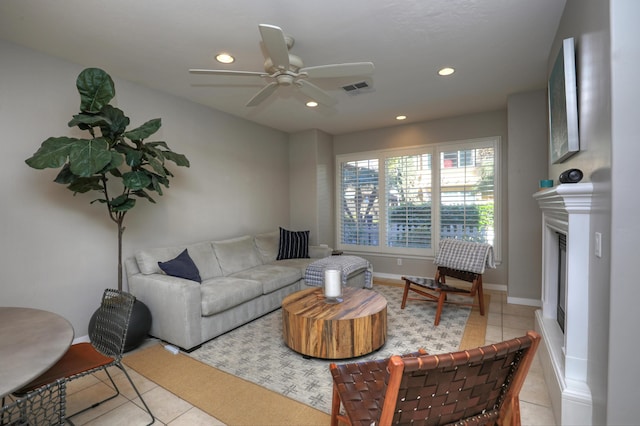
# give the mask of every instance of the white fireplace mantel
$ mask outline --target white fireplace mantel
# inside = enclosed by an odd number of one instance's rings
[[[589,321],[589,269],[591,249],[590,221],[593,210],[593,185],[589,183],[572,184],[562,184],[550,189],[541,191],[533,195],[542,210],[543,229],[542,248],[542,310],[536,311],[536,327],[543,339],[539,351],[556,418],[562,424],[593,425],[591,392],[587,381]],[[557,321],[558,281],[558,261],[559,253],[557,233],[566,234],[566,306],[565,329],[564,334]]]

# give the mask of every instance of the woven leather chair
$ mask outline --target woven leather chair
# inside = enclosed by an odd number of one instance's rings
[[[124,350],[127,331],[135,298],[133,295],[122,291],[107,289],[103,295],[101,304],[95,316],[95,326],[89,333],[91,343],[84,342],[72,345],[62,358],[52,367],[40,376],[15,393],[19,396],[28,393],[38,387],[61,378],[72,380],[100,371],[104,371],[115,389],[115,394],[80,411],[68,416],[67,420],[76,415],[101,404],[118,396],[120,392],[107,367],[116,367],[122,371],[136,393],[151,418],[149,425],[154,423],[155,419],[149,408],[121,362]]]
[[[5,401],[8,397],[2,397],[3,406],[0,410],[0,425],[20,426],[37,425],[61,425],[65,424],[65,406],[66,384],[65,379],[61,379],[33,390],[20,398],[10,402],[5,405]]]
[[[407,358],[393,356],[387,360],[368,361],[338,365],[331,363],[330,370],[334,381],[331,420],[331,426],[338,426],[338,420],[350,425],[438,425],[450,423],[480,425],[520,425],[519,394],[541,337],[533,331],[529,331],[525,336],[486,346],[469,350],[437,355],[423,355]],[[342,405],[344,413],[339,412]]]
[[[468,306],[478,306],[481,316],[485,314],[483,287],[482,277],[485,267],[495,268],[493,261],[493,248],[487,244],[447,239],[443,239],[440,244],[438,255],[434,260],[437,266],[436,274],[434,279],[420,277],[402,276],[405,286],[401,305],[401,309],[405,308],[407,300],[437,301],[437,307],[434,325],[439,325],[442,311],[445,302]],[[471,283],[471,288],[448,285],[446,281],[447,276]],[[447,298],[449,294],[461,295],[471,298],[469,304],[459,300],[452,301]],[[419,294],[422,298],[408,298],[410,291]],[[476,295],[478,296],[478,304],[474,303]]]

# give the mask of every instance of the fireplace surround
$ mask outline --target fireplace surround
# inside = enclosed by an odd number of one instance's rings
[[[589,267],[592,244],[590,224],[593,211],[593,185],[589,183],[560,184],[553,188],[540,191],[533,195],[542,211],[542,309],[536,312],[536,329],[543,337],[538,351],[552,402],[555,417],[559,424],[573,424],[588,425],[593,424],[593,404],[587,376],[589,360],[588,347],[589,325]],[[558,322],[558,287],[561,281],[559,273],[563,268],[565,276],[565,304],[564,333]],[[566,236],[566,249],[565,264],[561,265],[559,235]]]

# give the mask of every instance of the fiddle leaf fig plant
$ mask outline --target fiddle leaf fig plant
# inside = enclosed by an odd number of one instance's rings
[[[72,117],[67,126],[89,132],[89,137],[80,139],[66,136],[47,138],[35,154],[26,160],[27,165],[36,169],[61,168],[54,181],[67,187],[73,194],[95,191],[98,195],[91,203],[97,202],[105,205],[111,220],[118,226],[118,289],[122,291],[122,235],[125,229],[123,225],[125,215],[134,208],[138,199],[142,198],[155,204],[151,194],[163,195],[162,187],[169,188],[169,179],[174,174],[164,165],[168,160],[178,166],[189,167],[190,163],[184,155],[173,152],[164,141],[144,142],[162,126],[159,118],[153,119],[132,130],[127,130],[131,120],[121,110],[109,104],[116,94],[113,80],[104,70],[97,68],[87,68],[80,73],[75,83],[80,96],[80,112]]]

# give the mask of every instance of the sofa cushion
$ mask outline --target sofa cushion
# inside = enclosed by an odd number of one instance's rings
[[[186,245],[170,247],[141,250],[135,253],[136,260],[141,273],[146,275],[162,272],[157,262],[165,262],[174,258],[184,250],[188,248],[189,254],[199,271],[202,280],[206,280],[218,276],[222,276],[222,272],[219,265],[210,242],[203,242]]]
[[[168,275],[195,281],[199,283],[202,281],[197,267],[189,255],[187,248],[175,258],[165,262],[158,262],[158,266]]]
[[[263,292],[261,283],[256,281],[248,280],[232,277],[218,277],[205,281],[201,285],[201,312],[202,316],[209,316],[227,310],[243,303],[261,296]]]
[[[264,264],[270,263],[276,260],[278,254],[279,244],[279,231],[274,231],[269,233],[257,234],[254,239],[256,247],[258,250],[261,259]]]
[[[258,254],[252,237],[247,236],[237,238],[212,242],[214,250],[224,276],[228,276],[237,272],[251,268],[262,264]]]
[[[273,264],[297,269],[300,270],[303,278],[308,265],[313,261],[318,259],[310,259],[312,258],[306,259],[302,258],[300,259],[292,259],[276,260]]]
[[[280,227],[279,248],[277,258],[276,260],[296,258],[309,258],[309,231],[290,231]]]
[[[263,289],[263,294],[267,294],[292,284],[300,280],[303,276],[299,268],[295,268],[284,266],[270,264],[272,265],[260,265],[256,267],[233,274],[233,277],[238,278],[254,280],[262,283]]]

